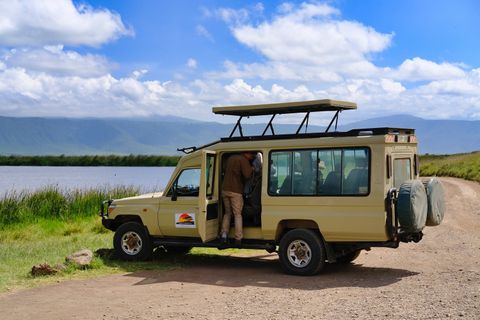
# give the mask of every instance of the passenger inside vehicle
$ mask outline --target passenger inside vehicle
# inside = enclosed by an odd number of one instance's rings
[[[355,160],[356,167],[350,171],[345,181],[344,186],[344,193],[349,194],[362,194],[368,192],[368,176],[367,159],[364,157],[356,157]]]
[[[253,156],[252,157],[251,164],[254,169],[251,177],[245,181],[243,195],[243,203],[242,214],[243,226],[261,226],[261,195],[262,173],[263,156],[261,152],[252,151]],[[228,158],[235,154],[229,153],[231,154],[225,154],[222,158],[222,182],[225,174],[226,165]]]

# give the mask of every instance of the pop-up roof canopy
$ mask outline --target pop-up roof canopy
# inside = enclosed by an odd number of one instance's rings
[[[211,110],[216,114],[242,116],[255,116],[279,114],[311,112],[328,111],[338,111],[350,109],[356,109],[357,107],[356,103],[327,99],[322,100],[302,101],[281,103],[267,104],[251,105],[237,106],[215,107]]]
[[[318,100],[292,102],[269,104],[249,105],[239,106],[215,107],[211,110],[216,114],[240,116],[229,137],[231,138],[237,129],[238,128],[241,137],[243,137],[243,132],[241,124],[242,117],[269,115],[273,115],[264,130],[262,134],[263,137],[270,128],[272,135],[275,135],[274,129],[272,123],[273,119],[278,115],[282,114],[299,113],[306,113],[305,117],[296,132],[298,135],[305,123],[305,129],[307,129],[308,125],[309,116],[311,112],[334,111],[336,112],[325,132],[327,132],[335,121],[335,131],[337,127],[339,113],[344,110],[356,109],[357,107],[356,103],[351,102],[326,99]]]
[[[305,124],[305,132],[307,131],[310,112],[334,111],[335,113],[330,123],[326,129],[325,134],[329,132],[331,127],[335,122],[335,132],[337,128],[339,113],[344,110],[357,109],[356,103],[351,102],[326,99],[320,100],[303,101],[280,103],[237,106],[215,107],[211,110],[216,114],[237,116],[239,117],[235,125],[228,138],[222,138],[222,141],[230,139],[252,139],[255,137],[244,137],[241,123],[242,117],[272,115],[262,134],[255,138],[263,138],[269,129],[271,130],[271,136],[275,136],[275,132],[272,124],[275,117],[282,114],[302,113],[306,113],[294,136],[299,134]],[[199,147],[191,147],[176,149],[186,153],[190,153],[194,151],[214,144],[214,143]],[[232,138],[237,128],[241,137]]]

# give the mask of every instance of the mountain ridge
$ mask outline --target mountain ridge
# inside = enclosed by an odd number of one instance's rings
[[[0,155],[52,155],[135,154],[159,154],[168,155],[177,154],[177,147],[199,146],[229,135],[234,125],[215,122],[207,122],[178,117],[162,116],[150,118],[53,118],[31,117],[20,118],[0,116]],[[458,120],[428,120],[405,114],[400,114],[358,121],[339,126],[339,130],[347,130],[356,128],[393,127],[411,128],[416,129],[420,153],[445,154],[470,152],[480,150],[480,121]],[[243,126],[245,135],[261,134],[266,124],[248,124]],[[299,124],[275,124],[275,133],[295,132]],[[323,131],[324,127],[309,125],[309,131]]]

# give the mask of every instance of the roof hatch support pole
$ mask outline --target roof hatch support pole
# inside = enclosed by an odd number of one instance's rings
[[[277,114],[273,114],[270,120],[264,130],[262,134],[262,136],[264,136],[268,129],[269,128],[271,129],[272,135],[276,135],[275,134],[272,123],[273,120]]]
[[[296,133],[297,135],[301,130],[302,128],[306,121],[307,124],[306,129],[308,126],[308,121],[310,112],[307,112],[303,120],[297,130]]]
[[[234,127],[230,134],[229,138],[231,138],[235,132],[238,126],[239,132],[241,137],[243,137],[243,133],[241,125],[241,121],[243,117],[244,116],[240,116],[237,121],[237,122]]]
[[[325,129],[325,133],[326,131],[327,133],[335,120],[335,131],[337,130],[338,118],[340,111],[341,110],[337,110],[334,116],[328,126],[326,130]]]

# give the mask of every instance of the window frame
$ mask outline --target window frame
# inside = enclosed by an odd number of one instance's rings
[[[349,147],[333,147],[311,148],[303,148],[281,149],[273,149],[268,152],[268,163],[267,186],[267,192],[268,196],[275,197],[367,197],[371,194],[371,190],[372,160],[371,162],[372,154],[370,146],[361,146]],[[342,155],[340,161],[340,166],[343,174],[343,150],[368,150],[368,192],[364,194],[345,194],[327,195],[323,195],[318,193],[318,171],[317,169],[316,186],[317,193],[313,194],[297,195],[291,194],[285,195],[277,194],[273,194],[270,192],[271,188],[271,169],[272,153],[277,152],[286,152],[309,151],[317,151],[317,162],[318,160],[318,152],[328,150],[342,150]],[[293,154],[292,156],[292,164],[293,162]],[[342,180],[342,188],[344,182]]]

